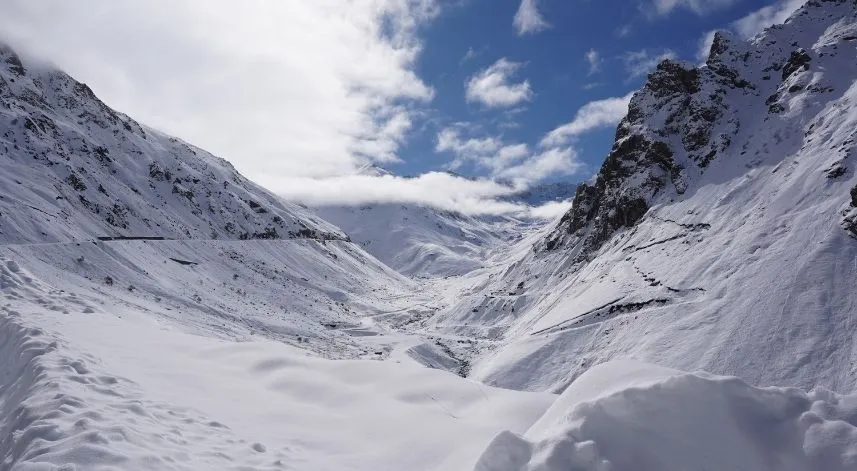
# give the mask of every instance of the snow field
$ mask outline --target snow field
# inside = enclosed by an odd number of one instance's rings
[[[172,323],[126,307],[113,306],[104,310],[86,297],[50,288],[12,261],[4,260],[3,280],[6,297],[0,318],[2,359],[0,393],[3,469],[288,469],[419,470],[468,469],[494,435],[507,428],[523,432],[555,399],[551,394],[517,392],[492,388],[408,361],[335,361],[308,356],[305,351],[263,339],[241,342],[194,335],[177,329]]]

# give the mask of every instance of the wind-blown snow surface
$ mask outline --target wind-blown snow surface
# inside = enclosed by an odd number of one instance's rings
[[[554,395],[495,389],[411,362],[402,354],[397,361],[337,361],[308,356],[304,351],[259,337],[242,343],[186,334],[173,324],[99,294],[76,289],[73,285],[61,290],[36,278],[17,262],[0,259],[0,285],[4,297],[0,311],[0,470],[78,469],[177,470],[227,469],[316,470],[431,470],[468,469],[494,435],[506,428],[523,432],[553,401]]]
[[[753,384],[828,388],[845,393],[857,388],[857,346],[853,334],[857,325],[857,190],[857,35],[857,3],[850,1],[810,1],[785,24],[771,29],[749,43],[721,35],[707,65],[695,72],[691,66],[666,63],[631,101],[632,111],[617,133],[617,145],[602,171],[605,192],[577,202],[579,206],[602,197],[600,211],[575,208],[557,229],[533,247],[521,247],[512,265],[495,270],[483,286],[434,319],[440,329],[493,339],[502,345],[473,364],[472,376],[496,385],[520,389],[561,391],[589,367],[612,359],[635,358],[684,370],[703,370],[740,377]],[[666,142],[638,155],[626,149],[634,135]],[[621,199],[638,198],[635,213]],[[716,150],[687,151],[702,142]],[[568,225],[578,213],[584,218],[580,226]],[[700,129],[703,138],[683,140]],[[605,238],[603,228],[616,230]],[[696,162],[692,156],[711,156]]]
[[[857,396],[841,396],[825,390],[818,390],[808,394],[795,389],[751,387],[737,378],[685,373],[635,362],[615,362],[595,367],[576,380],[537,422],[522,436],[509,432],[498,435],[479,460],[475,471],[566,471],[570,470],[615,471],[713,470],[842,471],[857,469]]]

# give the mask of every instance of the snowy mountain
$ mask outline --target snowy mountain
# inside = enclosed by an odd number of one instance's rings
[[[413,204],[379,203],[359,206],[322,206],[313,209],[323,218],[342,228],[349,237],[370,253],[397,271],[408,276],[431,277],[444,277],[462,275],[493,264],[492,259],[506,252],[509,246],[523,239],[535,228],[541,227],[547,222],[530,214],[502,215],[471,215],[453,211],[437,209],[427,205]],[[567,200],[573,196],[576,185],[561,182],[533,186],[499,199],[519,204],[524,209]],[[378,166],[367,166],[360,173],[373,176],[392,175]]]
[[[857,349],[853,340],[857,292],[857,2],[812,0],[786,22],[747,42],[719,33],[704,67],[664,61],[635,96],[595,182],[577,187],[571,211],[553,224],[463,216],[417,206],[389,205],[320,209],[344,230],[244,179],[226,162],[113,111],[82,84],[60,71],[23,60],[7,47],[0,54],[0,471],[39,469],[136,470],[256,469],[265,470],[685,471],[690,469],[857,470],[857,394],[842,394],[857,388]],[[520,201],[550,201],[570,187],[562,184],[522,196]]]
[[[492,257],[509,245],[520,240],[529,227],[539,223],[529,220],[506,216],[474,216],[412,204],[374,204],[357,207],[333,206],[316,208],[317,215],[340,226],[349,237],[367,251],[392,268],[405,275],[426,277],[463,275],[490,264]]]
[[[5,65],[0,76],[3,164],[0,186],[4,189],[0,204],[0,241],[7,243],[63,242],[96,237],[160,237],[168,239],[269,239],[292,238],[344,239],[339,230],[298,207],[284,202],[239,175],[229,163],[171,137],[142,126],[132,119],[107,107],[87,87],[62,72],[42,66],[24,67],[19,57],[9,47],[1,47],[0,62]]]
[[[857,233],[854,228],[857,209],[857,3],[850,1],[810,1],[785,22],[746,42],[718,32],[705,65],[698,67],[674,61],[663,61],[631,101],[628,113],[616,130],[616,142],[593,183],[578,187],[573,206],[557,227],[546,231],[533,245],[520,245],[509,269],[495,270],[481,288],[435,318],[439,329],[491,339],[502,345],[473,364],[472,376],[507,388],[561,391],[592,365],[613,359],[636,358],[671,367],[741,376],[752,383],[851,390],[857,386],[857,350],[852,337],[857,301],[853,287],[857,284]]]
[[[225,161],[144,126],[104,105],[87,87],[53,68],[28,63],[4,46],[0,63],[0,396],[0,470],[36,468],[83,469],[285,469],[295,464],[299,469],[450,469],[446,461],[473,463],[494,434],[509,427],[523,431],[554,399],[548,394],[529,394],[475,386],[457,375],[421,366],[409,351],[425,344],[421,337],[395,334],[388,326],[418,324],[435,310],[432,291],[398,274],[353,243],[337,227],[247,181]],[[401,451],[367,454],[366,435]],[[327,358],[369,360],[333,361]]]
[[[37,272],[44,282],[76,287],[100,299],[99,304],[119,303],[178,323],[191,331],[232,339],[261,334],[334,357],[376,355],[355,344],[346,327],[359,325],[361,317],[382,312],[412,312],[402,304],[402,293],[414,293],[414,284],[353,245],[340,229],[298,206],[284,201],[238,174],[228,162],[143,125],[103,104],[86,85],[51,67],[24,63],[12,49],[3,46],[0,55],[0,256]]]

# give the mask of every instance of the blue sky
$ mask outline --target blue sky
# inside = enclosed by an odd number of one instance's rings
[[[549,131],[573,119],[576,111],[590,102],[625,95],[643,84],[647,72],[660,56],[668,55],[697,63],[702,41],[708,31],[731,27],[731,23],[773,3],[765,0],[747,0],[730,2],[702,1],[699,6],[676,4],[659,11],[655,3],[614,0],[541,0],[534,5],[548,27],[520,35],[512,21],[521,5],[520,0],[469,0],[447,8],[424,31],[424,47],[416,68],[419,75],[436,90],[429,118],[417,128],[401,152],[402,162],[388,167],[401,174],[417,174],[449,165],[453,152],[436,152],[437,134],[455,123],[460,123],[462,138],[498,137],[507,143],[524,143],[532,147]],[[510,83],[528,82],[532,94],[515,105],[494,107],[466,100],[467,82],[475,75],[503,59],[520,65],[509,78]],[[574,143],[578,158],[585,166],[549,175],[547,179],[583,180],[598,169],[612,143],[615,125],[605,125],[579,136]],[[491,171],[469,161],[455,170],[461,174],[474,176],[490,176]]]
[[[597,171],[611,144],[616,123],[625,114],[630,94],[663,56],[698,62],[700,45],[716,28],[728,28],[745,38],[787,18],[804,0],[245,0],[122,0],[5,0],[0,3],[0,39],[20,51],[26,60],[51,63],[90,86],[105,103],[156,129],[185,140],[232,162],[240,172],[289,200],[310,205],[353,205],[384,202],[421,204],[469,213],[518,213],[529,210],[501,198],[521,188],[552,180],[582,181]],[[389,169],[394,175],[372,173],[370,164]]]

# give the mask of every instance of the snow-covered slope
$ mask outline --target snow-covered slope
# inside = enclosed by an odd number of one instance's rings
[[[500,199],[521,205],[521,215],[470,215],[418,204],[381,203],[358,206],[322,206],[314,208],[320,216],[342,228],[353,241],[359,243],[365,250],[402,274],[420,277],[443,277],[463,275],[492,264],[491,259],[506,252],[509,246],[525,238],[527,234],[550,222],[535,214],[529,214],[527,210],[551,203],[567,201],[574,195],[575,184],[556,182],[536,186],[505,196]],[[363,168],[362,173],[378,176],[391,174],[377,165]]]
[[[35,272],[58,289],[92,293],[106,304],[113,302],[175,322],[193,331],[221,337],[242,338],[258,333],[332,356],[376,356],[354,342],[348,326],[358,326],[364,317],[421,311],[416,286],[348,241],[341,230],[300,207],[286,202],[242,177],[226,161],[144,126],[106,106],[83,84],[48,66],[26,63],[8,47],[0,49],[0,255]]]
[[[857,346],[852,338],[857,319],[857,218],[857,3],[850,1],[809,1],[783,25],[775,26],[748,42],[718,33],[706,65],[699,68],[669,60],[661,64],[631,101],[628,115],[617,128],[617,140],[593,184],[578,187],[573,209],[532,247],[520,247],[514,263],[485,281],[484,288],[435,318],[440,329],[492,338],[504,345],[474,364],[473,376],[499,385],[537,390],[562,390],[590,366],[615,358],[637,358],[685,370],[701,369],[741,377],[755,384],[827,387],[848,392],[857,386]]]
[[[141,125],[102,104],[86,86],[53,69],[24,62],[11,50],[3,47],[0,59],[0,156],[0,470],[39,469],[427,469],[469,468],[495,433],[508,427],[522,432],[550,403],[554,396],[495,390],[413,362],[407,350],[422,345],[422,338],[395,334],[388,326],[416,322],[430,314],[433,292],[400,275],[349,241],[341,230],[244,179],[225,161]]]
[[[344,239],[342,232],[295,205],[286,203],[244,178],[227,161],[146,127],[103,104],[85,84],[79,83],[64,73],[46,66],[23,64],[17,54],[8,47],[0,46],[0,149],[2,153],[0,177],[0,243],[62,242],[108,236],[159,237],[170,239],[268,239],[291,238]]]
[[[521,239],[522,233],[541,222],[505,216],[473,216],[411,204],[376,204],[357,207],[339,206],[320,207],[315,210],[323,218],[341,227],[350,238],[380,260],[399,272],[411,276],[452,276],[465,274],[484,266],[499,249]]]
[[[438,212],[406,225],[401,206],[356,210],[341,217],[354,223],[382,217],[410,230],[412,244],[460,244],[462,227],[504,249],[486,263],[475,242],[463,252],[484,260],[463,276],[408,279],[371,256],[334,226],[246,181],[219,159],[151,130],[106,107],[85,87],[58,71],[29,65],[5,49],[0,64],[0,423],[0,470],[67,469],[532,470],[685,470],[690,469],[857,470],[857,398],[820,390],[757,388],[738,380],[625,362],[591,368],[617,358],[638,358],[673,367],[734,374],[754,383],[827,387],[846,392],[857,384],[857,351],[852,340],[857,312],[857,203],[855,149],[857,126],[857,3],[812,1],[789,21],[747,44],[720,34],[702,69],[667,61],[636,96],[597,181],[578,190],[574,209],[555,227],[527,229],[516,242],[477,222]],[[506,391],[480,384],[473,378],[521,389],[564,393]],[[367,240],[389,240],[389,227],[366,233]]]
[[[74,280],[43,280],[3,254],[0,265],[0,470],[60,469],[67,470],[383,470],[387,471],[470,469],[494,435],[505,429],[523,433],[553,401],[553,395],[495,389],[411,362],[403,353],[395,361],[331,360],[306,355],[305,351],[259,337],[240,342],[188,334],[111,292],[81,289]],[[149,309],[162,309],[158,302],[149,301]],[[49,273],[47,267],[35,266],[38,271]]]

